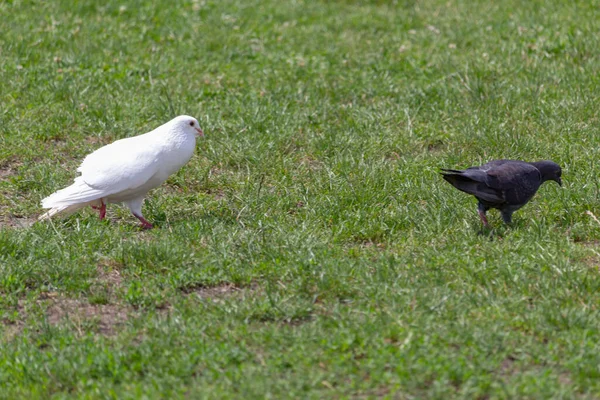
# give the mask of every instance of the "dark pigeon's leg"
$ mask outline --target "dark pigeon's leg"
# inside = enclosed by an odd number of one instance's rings
[[[478,205],[478,213],[482,222],[485,227],[489,227],[489,224],[486,215],[488,208],[485,206],[480,202]]]
[[[503,221],[507,224],[511,224],[512,220],[512,213],[514,212],[507,210],[501,210],[501,214]]]

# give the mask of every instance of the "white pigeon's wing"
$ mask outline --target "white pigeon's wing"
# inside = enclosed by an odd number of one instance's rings
[[[107,195],[137,188],[145,183],[157,173],[160,165],[158,161],[161,147],[154,144],[149,136],[143,135],[135,137],[119,140],[101,148],[90,154],[85,158],[78,170],[86,184],[95,189],[103,191]]]

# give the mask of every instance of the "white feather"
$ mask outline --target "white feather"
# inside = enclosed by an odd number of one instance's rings
[[[47,197],[42,200],[42,208],[50,208],[66,206],[88,202],[100,199],[107,194],[111,194],[103,190],[96,189],[91,187],[84,181],[83,176],[78,176],[72,185],[58,191]]]

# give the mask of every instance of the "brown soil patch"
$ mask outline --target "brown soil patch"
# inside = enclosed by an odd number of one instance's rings
[[[120,273],[117,268],[121,265],[113,260],[101,260],[97,267],[98,279],[101,283],[106,283],[113,287],[120,287],[122,284],[122,277]]]
[[[184,293],[189,294],[195,294],[202,298],[221,298],[229,296],[239,292],[241,288],[231,283],[224,283],[214,286],[208,286],[200,285],[191,287],[187,287],[183,289]]]
[[[22,163],[14,159],[11,159],[0,162],[0,179],[4,179],[10,177],[8,176],[16,175],[17,171],[18,168],[23,165]]]
[[[354,394],[352,397],[354,399],[364,399],[383,398],[387,398],[391,394],[392,390],[391,388],[384,387],[381,387]],[[322,381],[323,386],[330,387],[326,383],[328,381]],[[404,398],[396,394],[394,398]]]
[[[581,258],[575,258],[573,261],[581,262],[590,268],[594,268],[600,271],[600,240],[581,240],[573,239],[574,243],[584,248],[588,249],[587,253],[590,254],[584,256]]]
[[[600,241],[598,240],[585,241],[579,240],[574,240],[574,242],[578,244],[583,246],[588,247],[600,248]]]
[[[218,201],[222,200],[226,198],[226,195],[224,191],[220,189],[216,190],[209,190],[208,189],[207,194],[211,195],[214,199]]]
[[[523,373],[528,370],[536,371],[541,369],[541,367],[537,365],[533,365],[525,367],[517,365],[518,359],[511,355],[503,360],[498,370],[499,376],[506,378],[512,377]],[[558,375],[558,381],[563,385],[572,385],[572,380],[569,372],[564,371],[556,371]]]
[[[503,360],[501,364],[499,369],[499,373],[504,376],[507,376],[512,375],[516,372],[515,369],[514,365],[517,360],[516,358],[510,355],[508,357]]]
[[[19,323],[9,324],[3,323],[4,329],[4,336],[5,340],[10,341],[19,335],[20,335],[23,329],[23,323]]]
[[[3,329],[3,335],[6,340],[11,340],[22,332],[25,325],[24,320],[24,301],[20,299],[17,305],[16,310],[18,312],[19,318],[15,320],[6,318],[1,320],[1,322]]]
[[[47,310],[48,323],[52,325],[57,325],[62,323],[68,321],[78,327],[91,322],[96,324],[96,328],[99,333],[106,336],[113,336],[116,332],[116,328],[126,322],[130,314],[130,310],[123,306],[111,304],[90,304],[84,300],[57,297],[53,299]]]
[[[590,268],[594,268],[598,270],[600,270],[600,257],[595,255],[593,256],[589,256],[582,259],[583,263],[588,267]]]
[[[18,216],[10,215],[5,215],[0,221],[0,226],[10,227],[18,229],[22,229],[31,227],[37,220],[36,218],[30,218]]]
[[[132,315],[131,307],[113,304],[90,304],[87,300],[66,298],[54,292],[50,292],[43,295],[36,301],[28,305],[35,308],[44,307],[48,324],[56,326],[69,323],[81,332],[91,328],[98,333],[105,336],[111,336],[117,333],[119,327],[127,321]],[[10,340],[20,334],[27,325],[28,312],[25,300],[19,300],[17,307],[18,315],[18,320],[3,320],[4,338]]]
[[[257,290],[258,287],[255,283],[248,286],[241,286],[227,282],[219,284],[210,286],[204,285],[199,285],[184,287],[181,290],[186,294],[194,294],[203,299],[212,299],[216,301],[229,297],[245,293],[245,292]]]
[[[387,153],[386,153],[384,157],[389,161],[397,161],[401,159],[401,157],[399,153],[395,151],[391,151]]]
[[[427,151],[431,153],[439,153],[445,150],[445,143],[441,140],[435,140],[426,144]]]

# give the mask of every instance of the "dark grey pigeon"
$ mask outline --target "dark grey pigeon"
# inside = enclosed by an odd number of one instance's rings
[[[530,200],[545,181],[552,180],[562,186],[560,166],[551,161],[526,162],[515,160],[495,160],[481,166],[470,167],[464,170],[442,169],[443,178],[457,189],[475,196],[478,200],[478,213],[484,225],[489,226],[486,215],[487,211],[491,208],[500,210],[504,223],[510,223],[514,212],[523,206]]]

